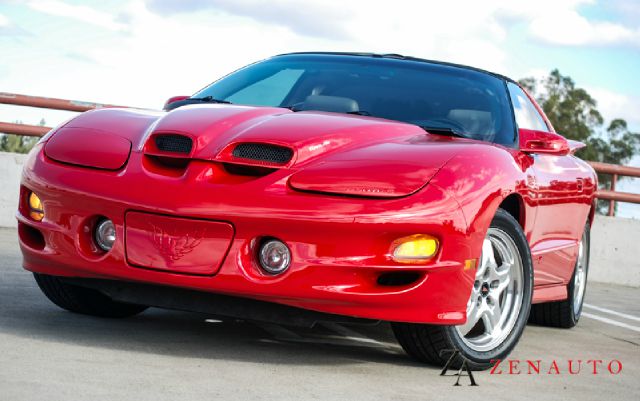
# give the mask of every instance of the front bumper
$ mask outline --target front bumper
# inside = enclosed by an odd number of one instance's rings
[[[326,313],[391,321],[443,324],[458,324],[466,321],[465,311],[475,272],[465,269],[465,261],[477,257],[472,251],[476,246],[470,242],[464,218],[455,200],[435,185],[430,185],[411,197],[388,200],[340,197],[297,192],[289,188],[286,182],[290,172],[282,170],[263,177],[244,181],[214,180],[215,166],[210,162],[193,161],[181,177],[162,176],[144,169],[141,153],[132,153],[127,167],[116,173],[65,165],[49,160],[38,147],[30,155],[23,174],[21,208],[17,214],[24,268],[34,272],[60,276],[128,281],[164,285],[268,301]],[[128,262],[125,246],[125,214],[133,211],[229,223],[234,231],[226,256],[215,274],[184,274],[134,266]],[[395,239],[417,233],[427,233],[440,239],[441,249],[433,261],[423,265],[398,264],[388,257],[390,243]],[[277,238],[287,243],[292,253],[292,263],[287,272],[275,277],[264,274],[254,261],[257,240],[268,236]],[[112,250],[106,254],[94,253],[91,247],[91,226],[98,216],[108,217],[116,224],[117,240]],[[46,217],[40,222],[30,219],[24,208],[24,196],[33,190],[42,198]],[[415,279],[409,281],[380,279],[411,271]],[[34,235],[42,235],[42,242],[34,241]]]

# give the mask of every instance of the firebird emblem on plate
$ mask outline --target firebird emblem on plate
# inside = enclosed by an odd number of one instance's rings
[[[174,261],[179,260],[187,254],[191,252],[201,243],[204,236],[204,232],[190,233],[183,235],[176,233],[172,233],[165,230],[150,223],[152,230],[152,234],[153,241],[160,254]]]

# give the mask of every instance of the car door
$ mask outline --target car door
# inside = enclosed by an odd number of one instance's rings
[[[571,155],[533,154],[532,177],[529,177],[528,184],[536,210],[534,227],[529,240],[534,264],[534,286],[555,285],[565,283],[570,279],[577,254],[578,244],[589,212],[590,204],[585,195],[585,185],[593,185],[585,163]],[[517,84],[509,83],[508,87],[518,128],[522,128],[548,132],[552,131],[528,96]]]

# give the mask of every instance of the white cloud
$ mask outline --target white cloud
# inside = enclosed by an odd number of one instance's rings
[[[506,38],[506,31],[503,23],[493,15],[496,7],[482,2],[441,1],[427,0],[422,1],[402,0],[391,2],[320,0],[310,0],[303,3],[292,0],[275,0],[268,3],[252,0],[190,0],[179,2],[164,0],[147,0],[144,7],[136,6],[137,25],[142,18],[149,20],[154,18],[166,25],[160,25],[163,31],[170,30],[176,21],[197,20],[208,23],[200,27],[209,33],[210,38],[228,37],[244,42],[244,35],[252,26],[260,31],[252,40],[254,44],[251,48],[266,51],[270,49],[282,49],[282,51],[305,50],[366,51],[385,53],[400,53],[420,57],[439,59],[470,64],[480,67],[505,72],[506,55],[502,45]],[[235,31],[229,32],[230,36],[222,36],[220,26],[232,24]],[[225,47],[225,44],[212,40],[210,47]],[[496,4],[511,4],[502,0],[492,0]]]
[[[111,30],[122,30],[127,27],[110,14],[99,11],[89,6],[77,5],[72,5],[62,1],[56,0],[35,0],[27,2],[28,6],[34,10],[51,15],[69,18]]]
[[[322,3],[306,2],[303,7],[298,1],[284,0],[272,0],[267,4],[261,0],[185,0],[181,1],[165,0],[147,0],[147,5],[149,9],[164,16],[170,16],[179,13],[205,11],[217,11],[239,16],[247,17],[259,22],[268,23],[284,26],[299,34],[311,36],[319,36],[327,38],[345,38],[344,26],[352,15],[353,10],[347,7],[341,7],[337,8],[327,7]]]
[[[1,14],[0,15],[0,28],[5,27],[7,27],[11,24],[10,23],[9,19],[5,16]]]
[[[23,29],[18,26],[6,16],[0,13],[0,36],[18,38],[16,37],[25,36],[27,33]]]
[[[550,44],[581,46],[590,45],[630,45],[640,47],[640,28],[634,29],[610,22],[597,22],[589,21],[574,10],[566,10],[547,14],[532,19],[529,26],[530,32],[533,37]]]
[[[603,116],[606,122],[616,118],[621,118],[627,121],[630,130],[636,132],[640,132],[640,97],[618,93],[604,88],[592,87],[587,87],[586,90],[597,102],[597,107]]]
[[[633,132],[640,132],[640,97],[617,93],[607,89],[592,87],[587,87],[586,89],[597,102],[598,108],[605,120],[605,125],[615,118],[622,118],[627,121],[629,130]],[[618,181],[616,188],[619,191],[633,193],[640,193],[640,179],[624,178]],[[628,203],[619,203],[617,217],[640,218],[640,205],[636,205]],[[631,166],[640,167],[640,156],[636,156],[625,165]]]
[[[508,2],[504,4],[495,3],[497,7],[496,15],[505,22],[523,22],[530,37],[546,44],[566,46],[591,46],[614,45],[640,47],[640,25],[637,20],[632,20],[630,26],[608,21],[597,21],[589,20],[579,12],[581,6],[597,4],[595,0],[546,0],[542,1],[518,2]],[[624,13],[628,14],[637,13],[640,8],[627,2],[610,0],[607,2],[601,1],[598,7],[605,8],[614,8],[617,13]],[[618,18],[622,20],[627,18]]]

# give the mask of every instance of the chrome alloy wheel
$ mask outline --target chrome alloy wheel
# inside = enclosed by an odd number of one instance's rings
[[[581,309],[586,287],[588,262],[588,247],[586,239],[586,231],[579,244],[577,261],[576,264],[574,278],[573,303],[574,314],[579,315]]]
[[[488,231],[483,243],[482,253],[470,298],[467,305],[467,323],[456,327],[457,331],[464,343],[472,349],[481,352],[493,350],[501,344],[511,332],[515,325],[519,315],[522,304],[524,288],[522,259],[514,241],[505,231],[491,227]]]

